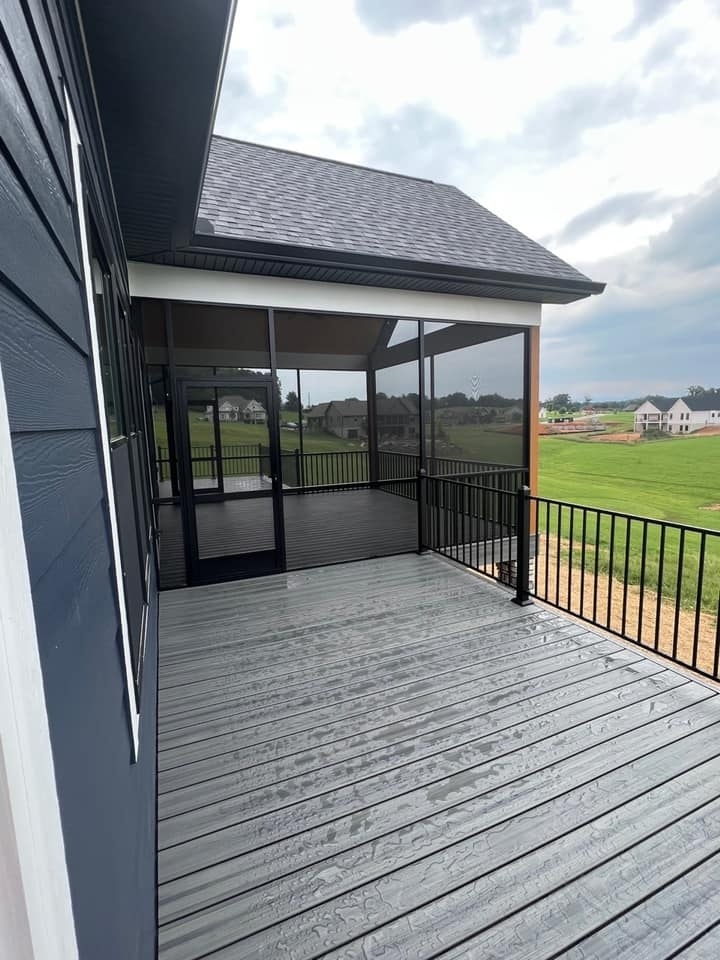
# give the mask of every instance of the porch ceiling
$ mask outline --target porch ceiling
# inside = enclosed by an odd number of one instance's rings
[[[277,369],[345,370],[350,371],[377,370],[417,359],[417,341],[412,339],[387,347],[398,321],[387,317],[339,313],[278,310],[274,312],[277,347]],[[262,368],[268,364],[269,345],[265,330],[267,310],[183,301],[171,301],[175,362],[180,365],[248,366]],[[493,324],[455,323],[425,334],[425,356],[436,356],[471,345],[517,335],[518,327],[499,323]],[[167,363],[167,352],[164,306],[161,300],[148,298],[140,301],[146,356],[148,363]]]
[[[160,960],[251,957],[388,956],[418,960],[433,957],[610,957],[617,959],[715,956],[720,906],[720,699],[712,689],[546,610],[513,606],[508,593],[435,556],[410,556],[165,594],[161,597],[159,747]]]

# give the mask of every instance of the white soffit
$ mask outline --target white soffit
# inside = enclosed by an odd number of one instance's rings
[[[455,322],[459,321],[527,327],[540,325],[541,304],[520,301],[492,299],[348,284],[339,284],[251,275],[135,262],[128,262],[131,296],[238,306],[269,307],[286,310],[301,310]]]

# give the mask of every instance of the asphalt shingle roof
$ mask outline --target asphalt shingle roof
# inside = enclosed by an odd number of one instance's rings
[[[588,281],[584,275],[452,186],[215,136],[212,140],[198,214],[197,232],[241,240],[278,244],[427,263],[535,276],[557,280]]]
[[[327,409],[330,404],[329,402],[325,402],[314,405],[303,414],[309,418],[314,418],[316,417],[321,418],[325,416]]]
[[[365,416],[367,411],[367,406],[366,402],[355,399],[349,399],[338,401],[332,401],[330,405],[339,415],[350,417]]]
[[[697,412],[712,411],[720,409],[720,397],[713,395],[701,395],[699,396],[686,396],[681,398],[691,411]]]
[[[644,402],[651,402],[660,412],[668,412],[672,406],[676,403],[679,397],[648,396]]]

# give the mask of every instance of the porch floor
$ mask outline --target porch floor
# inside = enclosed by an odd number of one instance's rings
[[[159,903],[161,960],[211,958],[509,958],[700,958],[720,956],[720,700],[713,689],[540,607],[515,607],[506,591],[435,555],[387,558],[161,595],[159,746]]]
[[[417,548],[417,509],[414,501],[380,490],[361,489],[299,494],[286,494],[283,498],[287,563],[290,570],[412,551]],[[249,499],[205,503],[196,507],[199,532],[204,557],[256,549],[273,549],[272,504],[270,500]],[[162,505],[159,509],[160,534],[160,583],[162,590],[186,585],[186,578],[181,513],[180,506]]]

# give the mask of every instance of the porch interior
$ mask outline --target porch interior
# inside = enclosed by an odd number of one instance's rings
[[[492,485],[521,486],[528,468],[527,330],[501,323],[435,322],[361,315],[250,308],[145,299],[141,303],[156,449],[154,489],[160,535],[160,587],[177,588],[192,582],[192,551],[223,562],[238,554],[250,558],[276,550],[278,568],[290,570],[415,551],[418,537],[415,479],[420,467],[441,475],[495,473]],[[271,378],[276,387],[267,410],[258,405],[260,392],[247,407],[255,378]],[[230,580],[238,575],[229,564]]]
[[[508,592],[434,553],[381,559],[166,593],[161,596],[159,700],[159,939],[161,960],[346,957],[611,958],[714,958],[720,949],[720,703],[715,689],[538,606],[515,607]]]

